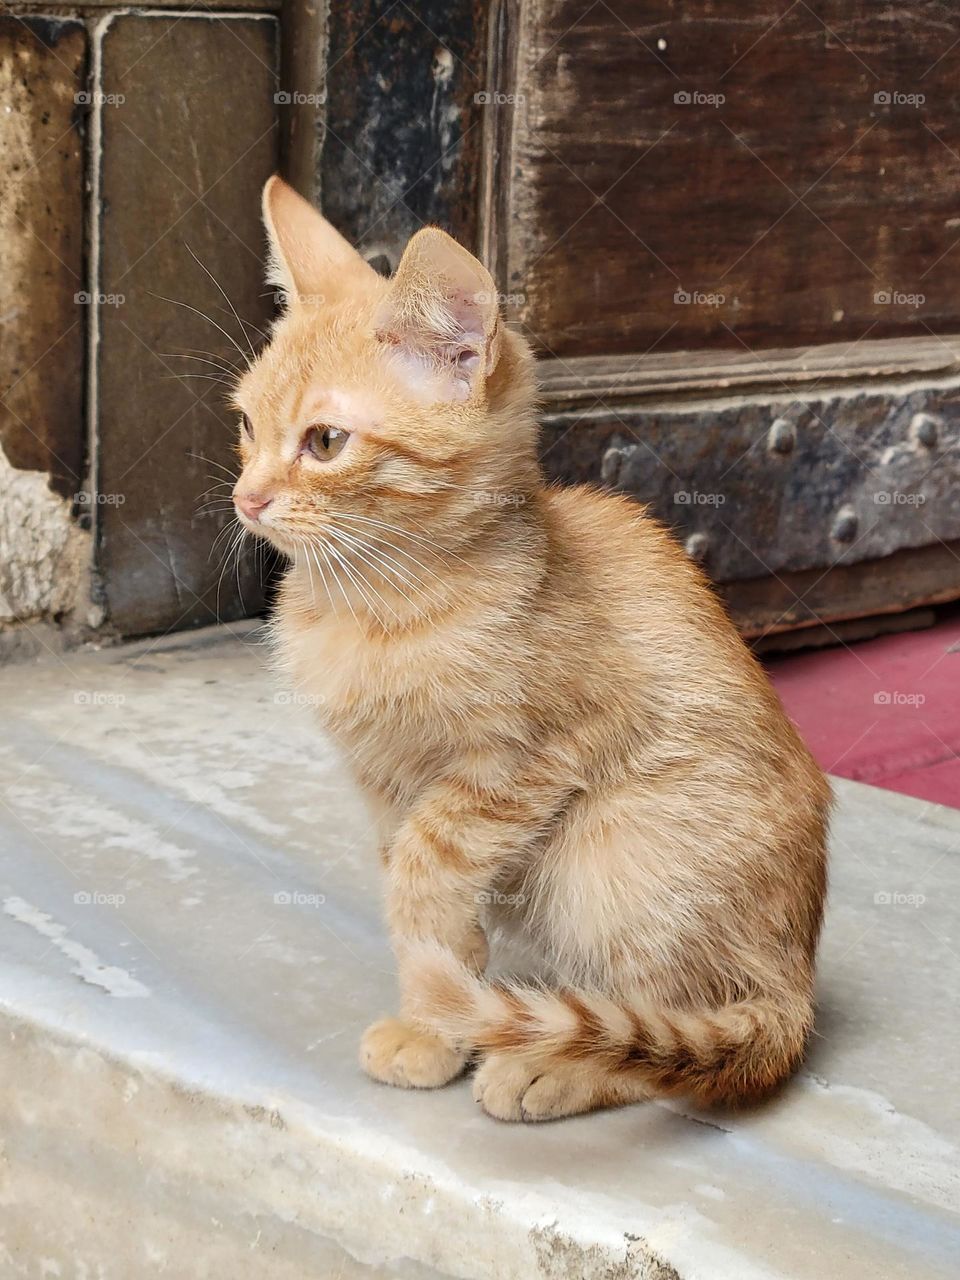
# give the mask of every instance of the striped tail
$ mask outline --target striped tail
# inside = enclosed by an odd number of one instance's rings
[[[413,1016],[436,1033],[485,1053],[504,1053],[538,1060],[585,1061],[616,1074],[637,1076],[657,1094],[689,1096],[703,1105],[744,1103],[762,1097],[791,1075],[801,1062],[812,1025],[812,1002],[805,997],[744,1000],[705,1010],[673,1010],[655,1006],[645,997],[617,1000],[579,990],[552,990],[516,984],[488,984],[461,964],[450,950],[430,944],[419,944],[407,956]]]

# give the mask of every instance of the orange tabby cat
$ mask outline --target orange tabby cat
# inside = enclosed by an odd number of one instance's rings
[[[361,1063],[379,1081],[406,1087],[443,1086],[479,1055],[474,1096],[496,1118],[542,1120],[656,1095],[682,1094],[702,1103],[745,1101],[766,1093],[798,1067],[811,1026],[814,958],[824,897],[829,788],[698,570],[658,524],[624,496],[545,486],[537,463],[534,365],[526,343],[500,323],[493,280],[481,264],[440,230],[429,228],[412,237],[393,280],[385,280],[307,203],[275,177],[263,193],[274,271],[289,301],[267,347],[238,385],[243,470],[234,497],[243,524],[290,556],[274,623],[280,654],[297,685],[313,697],[380,823],[388,918],[400,972],[401,1015],[372,1025],[362,1038]],[[484,980],[490,931],[522,935],[547,978],[535,985]]]

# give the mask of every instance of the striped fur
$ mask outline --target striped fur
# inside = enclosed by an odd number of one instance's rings
[[[411,1012],[444,1038],[483,1053],[507,1054],[528,1060],[539,1069],[559,1064],[598,1070],[611,1076],[633,1077],[654,1094],[687,1096],[704,1105],[745,1103],[761,1098],[787,1078],[799,1065],[812,1027],[812,1002],[808,999],[755,997],[704,1009],[670,1009],[658,1005],[642,994],[620,999],[582,990],[526,986],[515,983],[485,983],[462,964],[451,951],[429,944],[412,945],[407,953],[416,999]]]
[[[315,707],[372,809],[384,873],[386,918],[398,957],[402,1016],[375,1023],[361,1040],[361,1064],[377,1080],[406,1087],[437,1087],[480,1055],[474,1094],[489,1113],[504,1119],[545,1119],[658,1094],[687,1094],[704,1102],[749,1100],[774,1087],[798,1065],[812,1023],[814,962],[825,891],[829,788],[699,570],[661,527],[626,497],[545,485],[537,462],[534,365],[527,345],[499,322],[492,281],[482,266],[436,229],[415,235],[394,280],[384,281],[303,201],[274,181],[264,198],[276,269],[291,303],[268,345],[237,386],[236,401],[251,423],[240,443],[240,491],[270,502],[251,529],[291,556],[272,624],[277,661],[286,679]],[[491,948],[507,938],[520,945],[543,987],[484,980]],[[317,422],[349,432],[349,444],[329,466],[311,459],[303,440]]]

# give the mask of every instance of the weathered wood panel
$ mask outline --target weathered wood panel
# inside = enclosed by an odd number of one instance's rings
[[[15,468],[47,472],[56,491],[70,498],[80,489],[84,450],[83,361],[86,309],[83,304],[83,101],[87,38],[83,24],[64,18],[0,16],[0,142],[5,186],[0,201],[0,438],[8,462]]]
[[[817,629],[822,644],[824,635],[835,640],[839,637],[834,624],[847,620],[902,613],[918,605],[946,603],[960,598],[960,541],[902,550],[877,561],[790,573],[720,585],[719,591],[741,632],[752,639],[804,628]]]
[[[772,347],[914,334],[960,327],[960,221],[955,190],[960,131],[954,88],[960,64],[956,8],[939,0],[905,6],[878,5],[871,0],[814,0],[796,5],[750,0],[732,6],[652,0],[586,6],[579,0],[533,0],[511,7],[516,75],[495,88],[516,98],[512,151],[499,276],[507,293],[523,297],[514,312],[544,350],[560,356],[712,348]]]
[[[762,389],[774,394],[789,390],[798,394],[835,385],[901,381],[906,383],[960,375],[960,336],[927,336],[910,339],[866,339],[859,343],[824,344],[812,347],[759,351],[685,351],[648,355],[594,356],[541,359],[538,364],[538,379],[544,399],[551,407],[593,406],[600,400],[635,401],[639,399],[697,397],[702,400],[703,394]]]
[[[323,211],[371,260],[380,257],[392,269],[409,236],[425,223],[439,224],[471,248],[477,245],[484,112],[494,109],[482,99],[490,92],[484,69],[487,5],[481,0],[427,0],[419,5],[391,4],[384,0],[362,0],[332,11],[329,34],[324,135],[319,190]]]
[[[274,19],[116,16],[102,34],[102,81],[96,86],[99,164],[97,251],[97,356],[98,516],[101,566],[109,624],[128,635],[237,617],[258,607],[258,577],[250,556],[220,581],[220,560],[210,549],[228,514],[201,514],[201,495],[231,467],[236,425],[218,382],[176,374],[217,375],[216,363],[240,363],[240,354],[218,325],[245,349],[244,334],[205,266],[245,320],[262,328],[273,307],[263,284],[263,243],[259,212],[260,187],[276,166],[276,26]],[[199,353],[199,360],[178,359],[181,352]]]
[[[583,414],[547,414],[541,452],[547,473],[557,479],[590,481],[634,495],[663,520],[716,580],[724,583],[875,560],[903,549],[960,539],[960,504],[954,499],[960,482],[960,382],[920,390],[851,392],[801,400],[749,398],[709,407],[637,408],[604,406]]]

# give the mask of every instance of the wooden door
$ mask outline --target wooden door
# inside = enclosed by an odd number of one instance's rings
[[[544,467],[550,476],[620,488],[649,504],[718,582],[742,630],[753,637],[960,596],[960,505],[953,496],[958,477],[960,316],[960,120],[953,88],[960,66],[960,20],[948,5],[890,6],[855,0],[717,5],[707,0],[502,0],[490,7],[461,2],[416,7],[361,3],[331,18],[319,189],[326,212],[371,255],[393,264],[408,234],[424,221],[440,222],[481,252],[499,280],[507,313],[541,355]]]

